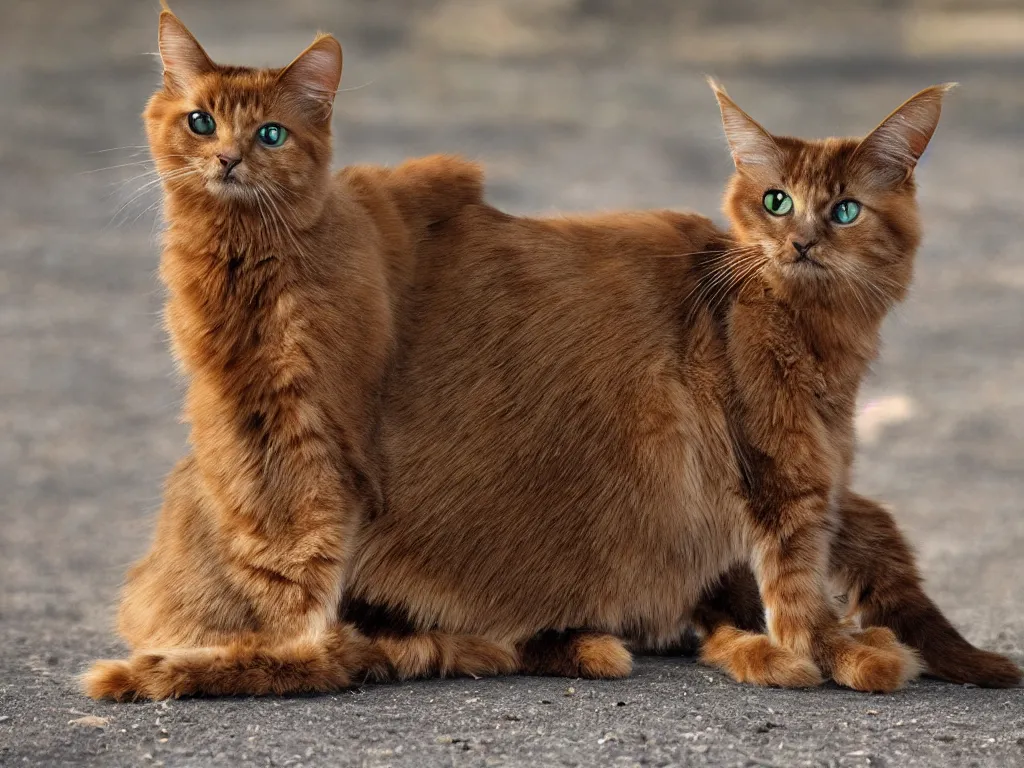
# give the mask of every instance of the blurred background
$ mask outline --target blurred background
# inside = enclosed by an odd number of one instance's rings
[[[171,5],[217,62],[281,66],[302,50],[319,28],[336,34],[345,49],[345,71],[336,109],[336,163],[396,163],[409,156],[452,150],[486,163],[491,201],[515,213],[631,207],[685,207],[715,216],[731,166],[705,73],[721,78],[737,102],[774,132],[808,137],[865,133],[907,97],[933,82],[959,81],[918,173],[926,231],[913,295],[886,326],[884,353],[865,391],[858,488],[890,502],[918,549],[931,593],[974,642],[1020,655],[1024,646],[1024,263],[1024,9],[1019,0],[873,0],[859,3],[783,0],[175,0]],[[178,417],[181,393],[159,323],[157,188],[143,188],[146,157],[139,113],[158,81],[156,0],[2,0],[0,51],[0,667],[25,690],[70,694],[68,678],[90,657],[119,649],[109,627],[122,571],[146,547],[164,476],[187,446]]]

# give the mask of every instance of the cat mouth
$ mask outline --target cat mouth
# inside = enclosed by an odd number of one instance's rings
[[[208,179],[206,185],[208,190],[216,196],[232,199],[250,198],[252,191],[252,185],[245,181],[233,176],[226,176],[219,175],[215,177]]]
[[[213,184],[220,186],[231,187],[244,186],[248,183],[233,173],[226,174],[220,174],[210,177],[209,181]]]
[[[795,265],[805,264],[813,268],[820,269],[824,269],[824,265],[809,255],[804,254],[797,257],[792,263]]]
[[[780,258],[780,266],[786,272],[800,272],[824,270],[826,269],[825,265],[811,256],[806,254],[801,254],[795,258],[782,260]]]

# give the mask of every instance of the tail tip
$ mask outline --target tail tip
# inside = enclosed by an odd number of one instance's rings
[[[137,686],[132,673],[132,667],[128,661],[114,660],[102,660],[94,663],[91,668],[80,677],[80,685],[86,696],[96,700],[102,700],[123,701],[135,698]]]

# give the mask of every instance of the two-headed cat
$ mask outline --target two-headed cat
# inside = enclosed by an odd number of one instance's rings
[[[855,401],[886,314],[906,293],[920,236],[913,171],[938,122],[945,85],[922,90],[862,139],[805,140],[771,135],[714,86],[736,170],[726,192],[727,232],[699,215],[661,211],[543,219],[510,216],[483,202],[481,170],[455,158],[428,158],[391,169],[355,167],[330,175],[330,114],[341,71],[341,48],[323,35],[285,69],[259,70],[215,65],[174,14],[163,12],[159,29],[165,80],[144,113],[152,151],[163,178],[167,222],[161,272],[169,291],[166,315],[174,352],[190,381],[186,405],[193,452],[171,474],[153,548],[129,573],[120,610],[120,632],[135,651],[129,660],[99,662],[84,678],[90,696],[117,698],[334,690],[370,678],[522,672],[612,677],[630,673],[630,649],[665,648],[693,624],[703,635],[702,658],[744,682],[807,687],[828,678],[860,690],[893,691],[924,669],[949,680],[1015,685],[1020,671],[1008,660],[967,644],[924,594],[911,552],[887,511],[849,489]],[[833,581],[869,626],[862,630],[835,609]]]

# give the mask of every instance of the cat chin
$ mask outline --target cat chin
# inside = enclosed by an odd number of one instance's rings
[[[255,202],[256,198],[255,187],[249,183],[236,180],[230,182],[217,178],[206,180],[205,188],[212,196],[221,201],[240,202]]]
[[[808,259],[797,262],[775,261],[767,276],[776,289],[791,299],[806,300],[813,300],[828,282],[830,270],[819,262],[812,263]]]

